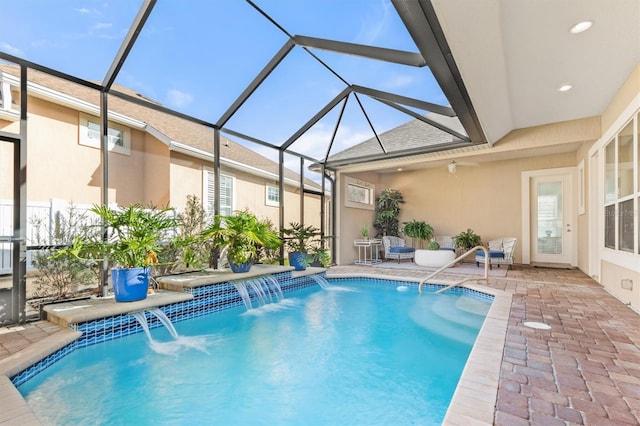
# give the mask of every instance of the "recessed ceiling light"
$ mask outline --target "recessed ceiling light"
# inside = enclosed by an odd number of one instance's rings
[[[403,171],[403,168],[397,168],[397,171]]]
[[[565,92],[571,90],[573,86],[569,84],[564,84],[566,85],[562,85],[558,90],[562,92]]]
[[[571,26],[570,32],[573,34],[577,34],[585,31],[589,29],[592,25],[592,21],[584,21],[578,23],[572,27]]]

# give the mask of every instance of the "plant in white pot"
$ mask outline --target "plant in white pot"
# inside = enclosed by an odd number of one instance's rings
[[[158,263],[157,255],[162,249],[162,241],[167,240],[167,232],[175,228],[176,222],[169,208],[157,210],[151,208],[147,209],[137,203],[121,209],[113,209],[103,205],[94,205],[90,211],[100,217],[106,229],[106,238],[97,239],[86,237],[76,237],[72,245],[57,252],[54,256],[73,256],[98,263],[106,260],[111,267],[111,275],[116,302],[128,302],[146,299],[151,267]]]
[[[422,249],[424,245],[424,242],[429,242],[433,236],[434,231],[431,225],[424,221],[413,220],[409,222],[404,222],[404,228],[403,233],[414,240],[418,240],[419,247],[414,247]]]

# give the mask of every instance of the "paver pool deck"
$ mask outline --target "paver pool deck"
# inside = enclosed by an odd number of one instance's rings
[[[459,407],[460,415],[447,419],[447,424],[544,425],[640,425],[640,315],[608,293],[604,288],[579,270],[535,268],[516,265],[504,278],[490,277],[486,287],[503,291],[511,297],[503,352],[498,354],[500,369],[497,381],[497,398],[491,421],[478,421],[473,412],[473,403]],[[31,355],[38,352],[38,346],[56,341],[62,344],[71,337],[68,330],[43,320],[23,325],[0,328],[0,360]],[[0,425],[19,424],[40,424],[7,378],[0,374]],[[330,268],[327,277],[374,274],[378,276],[420,278],[425,276],[424,272],[397,269],[371,268],[367,266],[341,266]],[[523,324],[528,321],[545,323],[551,326],[550,330],[532,329]],[[487,385],[479,381],[478,386]]]

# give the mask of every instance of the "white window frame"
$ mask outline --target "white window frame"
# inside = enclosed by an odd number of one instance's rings
[[[594,212],[601,227],[599,236],[595,239],[599,245],[595,248],[600,255],[600,259],[634,271],[640,272],[640,254],[637,253],[638,242],[638,226],[640,226],[640,218],[635,218],[634,253],[626,251],[618,250],[618,218],[616,218],[615,234],[615,248],[608,248],[604,246],[605,218],[605,206],[612,203],[605,203],[605,187],[606,147],[631,120],[640,120],[640,94],[638,94],[625,109],[598,141],[589,151],[589,158],[597,152],[600,180],[600,187],[593,189],[599,208]],[[637,211],[639,202],[640,192],[637,175],[640,163],[634,172],[634,190],[632,195],[623,199],[635,197],[634,204],[635,211]],[[634,128],[634,161],[638,162],[638,129],[637,122]],[[616,193],[617,203],[625,200],[618,198]],[[616,168],[617,166],[617,145],[616,147]],[[616,207],[616,215],[619,213]]]
[[[79,122],[79,144],[90,147],[100,149],[100,140],[99,135],[97,139],[90,136],[91,132],[89,128],[89,123],[99,126],[100,118],[91,116],[80,112]],[[111,137],[109,138],[108,149],[111,152],[127,155],[131,154],[131,130],[125,126],[116,123],[110,122],[108,124],[108,132],[111,133],[115,131],[122,133],[122,145],[119,145],[114,142]]]
[[[204,209],[209,217],[213,216],[214,210],[214,201],[216,200],[211,199],[211,194],[214,183],[214,170],[206,167],[203,170],[203,192],[202,196]],[[228,174],[220,173],[221,182],[229,182],[231,187],[229,192],[231,200],[228,205],[220,205],[220,215],[231,215],[235,209],[234,207],[235,201],[235,189],[236,185],[235,176]],[[220,191],[224,190],[221,186]]]
[[[375,210],[375,185],[371,183],[346,176],[344,178],[344,203],[345,207],[355,208],[369,210]],[[354,199],[350,198],[350,187],[355,190],[360,191],[363,197],[359,199]]]
[[[265,187],[265,205],[269,206],[278,207],[279,207],[280,203],[280,187],[268,184]],[[273,190],[277,196],[277,200],[273,200],[270,196],[270,190]]]

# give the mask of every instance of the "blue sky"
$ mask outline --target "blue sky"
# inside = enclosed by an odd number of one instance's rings
[[[159,0],[116,81],[171,108],[214,123],[286,41],[287,37],[243,0]],[[85,79],[102,81],[142,2],[134,0],[0,0],[0,50]],[[279,145],[344,88],[343,84],[302,49],[297,46],[228,124],[228,128]],[[317,37],[416,52],[416,48],[389,0],[255,0],[256,4],[292,34]],[[447,103],[427,68],[416,69],[322,51],[313,51],[349,82],[441,104]],[[332,153],[372,137],[372,132],[352,98],[348,104]],[[338,116],[336,109],[291,147],[296,151],[322,158]],[[411,119],[377,102],[360,96],[378,132],[383,132]]]

